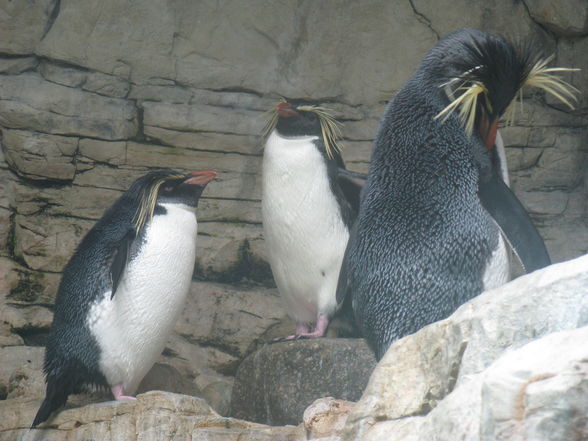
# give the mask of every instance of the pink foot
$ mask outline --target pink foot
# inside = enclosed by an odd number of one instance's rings
[[[297,339],[300,335],[304,333],[308,333],[310,329],[308,325],[305,323],[297,323],[296,327],[295,334],[289,335],[285,337],[280,337],[273,339],[273,342],[277,342],[293,340]]]
[[[324,336],[329,323],[328,319],[324,314],[320,314],[317,319],[315,330],[311,333],[308,324],[304,324],[297,323],[295,334],[285,337],[281,338],[277,338],[273,340],[274,342],[285,341],[293,340],[301,338],[316,338]]]
[[[129,401],[133,401],[138,399],[134,398],[136,397],[124,395],[124,390],[123,385],[124,384],[120,383],[119,384],[112,386],[111,390],[115,398],[115,400],[120,401],[126,400]]]
[[[297,337],[314,338],[322,337],[324,336],[329,323],[329,321],[327,317],[321,314],[318,317],[315,329],[313,332],[309,332],[295,333],[299,336]]]

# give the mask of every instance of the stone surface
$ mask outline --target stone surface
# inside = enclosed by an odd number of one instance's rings
[[[273,425],[290,424],[298,424],[302,421],[305,408],[318,398],[330,396],[339,399],[355,401],[359,398],[376,363],[373,353],[363,339],[339,339],[322,338],[316,339],[277,343],[266,345],[246,358],[239,367],[236,377],[231,402],[231,416]]]
[[[343,439],[385,439],[370,434],[382,432],[374,428],[387,421],[396,424],[401,420],[412,416],[420,427],[422,415],[437,415],[441,422],[449,413],[441,408],[435,413],[430,411],[442,405],[450,394],[459,392],[462,396],[454,401],[464,413],[455,417],[455,421],[474,421],[466,414],[473,409],[460,401],[472,393],[472,389],[467,387],[472,376],[479,374],[508,350],[512,351],[548,334],[564,330],[571,330],[588,324],[588,255],[559,264],[520,278],[498,289],[487,292],[462,306],[448,319],[433,324],[412,335],[395,342],[376,368],[362,397],[349,416]],[[455,430],[471,431],[468,425],[453,423]],[[416,439],[431,439],[424,436]],[[455,413],[461,410],[453,407]],[[438,427],[426,433],[433,433]],[[475,426],[470,433],[476,433]]]
[[[349,414],[355,403],[349,401],[337,400],[331,397],[321,398],[312,403],[304,412],[303,417],[304,426],[306,430],[309,439],[314,439],[325,438],[335,436],[342,430]]]
[[[146,441],[165,441],[195,439],[215,441],[285,441],[306,439],[302,426],[272,427],[218,416],[202,399],[166,392],[149,392],[138,396],[138,400],[122,402],[109,401],[63,410],[47,423],[34,430],[28,428],[40,403],[38,400],[15,399],[0,401],[0,441],[6,441],[18,439],[24,441],[42,440],[47,441],[56,441],[66,439],[89,440]]]
[[[34,57],[19,57],[1,58],[0,56],[0,73],[8,75],[16,75],[28,70],[34,69],[38,63],[37,59]]]
[[[532,18],[546,27],[559,36],[577,36],[588,35],[588,5],[582,0],[533,0],[524,2],[527,7]]]
[[[588,438],[588,425],[584,410],[587,404],[588,371],[586,363],[586,347],[580,343],[588,336],[588,327],[551,334],[505,354],[480,373],[469,377],[460,384],[427,415],[393,420],[377,424],[365,434],[362,440],[371,441],[394,441],[398,440],[425,441],[435,439],[485,441],[563,441]]]
[[[46,133],[69,135],[79,135],[111,140],[133,137],[137,130],[137,111],[132,103],[123,99],[106,97],[45,81],[36,73],[24,73],[16,76],[4,76],[0,85],[0,125],[11,128],[36,130]]]
[[[13,398],[25,396],[30,397],[42,397],[45,389],[43,375],[41,371],[43,362],[44,349],[39,347],[23,346],[8,346],[0,348],[0,358],[2,362],[0,365],[0,390],[5,389],[9,395],[9,398]]]
[[[66,181],[73,181],[76,169],[74,162],[74,156],[78,148],[78,139],[69,137],[48,135],[22,130],[12,130],[4,129],[2,133],[6,159],[9,165],[18,173],[28,178],[35,179],[50,179]]]
[[[32,54],[39,43],[51,26],[52,22],[52,18],[59,10],[59,0],[44,0],[33,2],[16,2],[9,0],[2,0],[0,3],[0,52],[11,54]]]
[[[240,288],[217,284],[193,282],[186,306],[175,327],[176,332],[192,342],[218,348],[231,355],[232,360],[230,365],[214,367],[220,371],[228,371],[234,374],[238,360],[246,355],[248,347],[257,342],[267,329],[287,319],[285,311],[275,289],[261,288]]]

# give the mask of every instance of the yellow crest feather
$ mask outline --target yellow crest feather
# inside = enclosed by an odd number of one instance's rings
[[[157,179],[157,180],[142,192],[140,199],[139,207],[136,212],[133,221],[135,228],[135,233],[139,234],[144,225],[152,219],[157,203],[157,197],[159,189],[166,180],[173,179],[179,179],[185,177],[182,175],[169,175],[164,178]]]
[[[579,90],[561,78],[557,74],[561,72],[568,72],[579,71],[579,69],[558,67],[548,68],[547,64],[554,58],[552,56],[537,61],[529,71],[522,85],[504,113],[506,125],[513,125],[516,109],[516,101],[520,102],[521,113],[523,109],[523,87],[528,86],[535,87],[552,95],[573,110],[574,108],[572,101],[576,101]],[[443,123],[457,108],[466,133],[469,137],[472,134],[475,122],[477,101],[480,94],[484,94],[487,106],[491,109],[491,105],[486,88],[481,82],[465,79],[468,74],[482,66],[478,66],[439,86],[444,87],[450,86],[459,81],[463,81],[454,92],[463,92],[433,118],[436,120],[442,118]]]
[[[330,109],[321,106],[309,105],[297,106],[298,110],[315,113],[319,119],[321,129],[321,133],[327,155],[330,160],[334,158],[334,152],[340,152],[341,148],[338,142],[342,137],[340,128],[341,124],[333,116]],[[279,118],[276,106],[271,110],[267,112],[270,113],[270,117],[263,130],[263,136],[268,136],[276,126]],[[286,102],[283,98],[281,102]]]

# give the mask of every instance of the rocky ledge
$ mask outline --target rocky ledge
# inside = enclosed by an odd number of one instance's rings
[[[296,426],[270,426],[220,416],[200,398],[166,392],[150,392],[140,395],[137,402],[104,402],[82,405],[75,396],[70,405],[41,429],[28,430],[40,399],[12,398],[0,402],[0,440],[58,440],[69,439],[130,441],[135,440],[255,440],[404,441],[447,440],[498,441],[505,440],[563,441],[588,439],[588,420],[584,414],[588,404],[588,285],[588,254],[520,278],[498,289],[486,292],[463,306],[447,319],[433,324],[396,342],[376,367],[360,400],[356,404],[331,398],[317,400],[304,411],[292,408],[295,420],[304,422]],[[257,360],[258,367],[268,378],[280,366],[294,378],[304,379],[304,375],[295,376],[295,372],[314,372],[317,379],[333,371],[328,355],[334,339],[320,339],[312,342],[295,342],[261,348],[250,356],[250,364]],[[263,362],[269,352],[289,354],[299,345],[301,353],[313,352],[310,357],[288,356],[273,365]],[[242,402],[256,409],[257,401],[271,397],[271,391],[264,391],[263,396],[241,394]],[[351,343],[361,353],[362,342]],[[337,359],[342,368],[346,360]]]

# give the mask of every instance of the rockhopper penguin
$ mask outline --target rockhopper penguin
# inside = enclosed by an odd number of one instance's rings
[[[189,288],[194,266],[197,230],[196,209],[200,195],[207,184],[216,177],[216,172],[208,170],[184,174],[167,169],[151,172],[135,181],[131,186],[105,213],[83,239],[64,270],[56,298],[53,322],[46,348],[44,368],[47,383],[46,396],[33,422],[33,427],[48,419],[52,412],[64,405],[69,395],[81,392],[88,387],[110,387],[116,400],[131,399],[140,381],[152,366],[161,352],[183,306]]]
[[[447,317],[459,306],[485,290],[506,282],[508,278],[508,262],[501,232],[510,244],[528,272],[550,264],[544,244],[524,209],[501,178],[501,166],[495,143],[499,118],[513,119],[517,97],[524,85],[537,87],[553,95],[571,107],[575,89],[556,76],[563,68],[547,68],[548,59],[542,59],[531,46],[517,48],[502,38],[478,30],[462,29],[442,39],[426,56],[415,74],[389,103],[378,131],[367,181],[363,190],[359,214],[347,248],[337,292],[338,302],[350,295],[356,323],[380,359],[392,342],[433,322]]]
[[[296,321],[296,332],[285,339],[304,337],[310,338],[323,336],[337,306],[335,296],[340,267],[352,224],[355,219],[361,186],[361,176],[346,170],[336,142],[339,135],[338,124],[324,107],[301,103],[281,102],[275,109],[266,129],[267,138],[264,151],[263,168],[262,214],[264,238],[273,275],[288,314]]]

